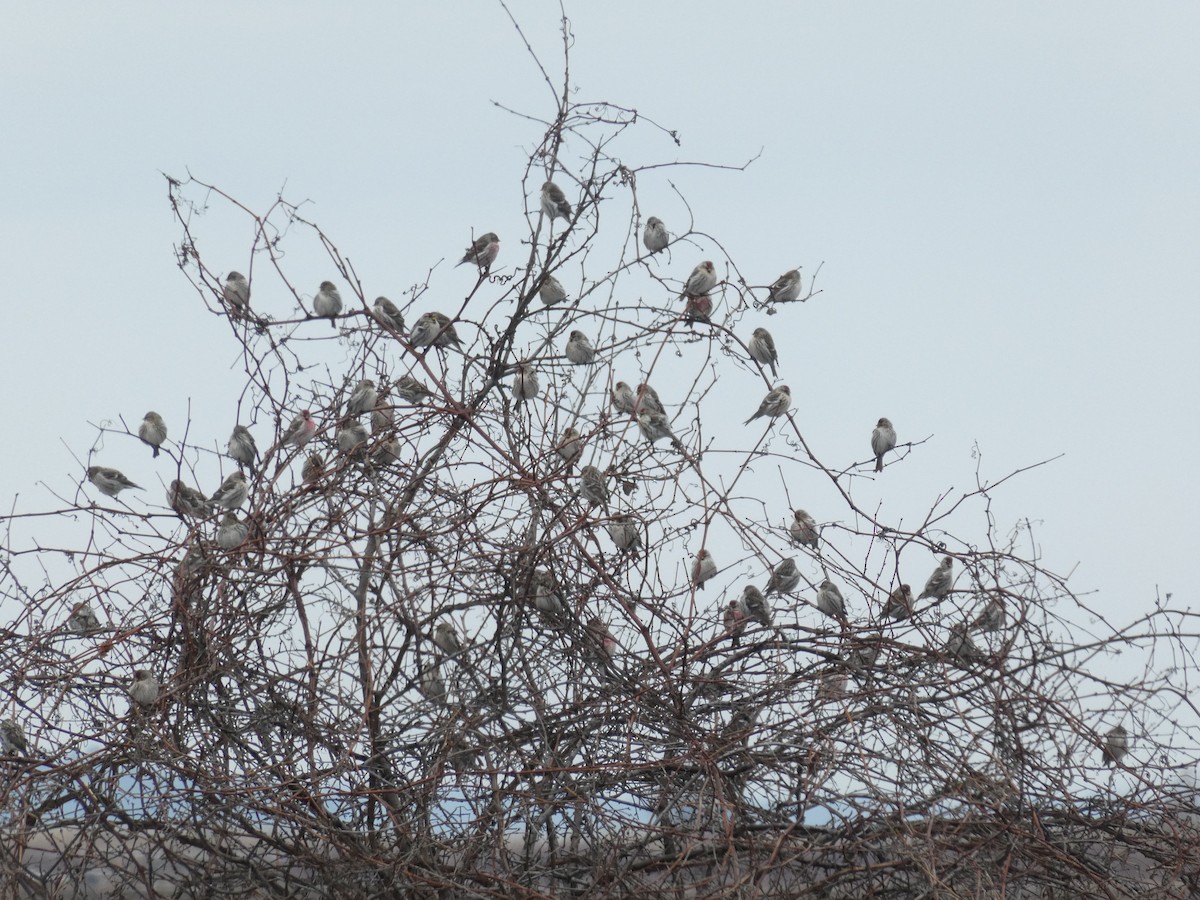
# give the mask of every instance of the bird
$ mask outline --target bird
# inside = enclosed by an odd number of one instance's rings
[[[992,596],[985,604],[973,620],[970,626],[972,630],[984,633],[993,633],[999,631],[1004,625],[1006,616],[1003,601],[997,596]]]
[[[161,416],[153,411],[149,411],[144,417],[137,434],[141,440],[152,448],[154,459],[159,456],[159,448],[167,437],[167,428]]]
[[[572,208],[561,189],[550,180],[543,184],[541,192],[541,208],[543,213],[552,220],[558,216],[568,220],[572,214]]]
[[[780,562],[773,570],[767,585],[764,590],[764,594],[769,597],[773,593],[791,593],[798,586],[801,576],[794,557],[790,557]]]
[[[457,266],[468,263],[475,263],[481,271],[489,271],[499,252],[500,244],[498,236],[493,232],[487,232],[472,243],[467,249]]]
[[[85,635],[93,634],[102,628],[102,623],[88,602],[84,601],[76,604],[66,622],[67,628],[76,634]]]
[[[846,660],[849,667],[855,671],[874,666],[880,654],[883,637],[880,632],[872,632],[861,636],[861,641],[852,651]]]
[[[452,345],[461,348],[461,342],[454,327],[449,318],[439,312],[430,312],[424,314],[419,318],[410,335],[410,342],[417,348],[431,346],[444,348]]]
[[[741,633],[745,630],[746,616],[738,599],[729,600],[728,607],[724,610],[723,621],[724,632],[732,637],[732,643],[735,648],[739,645]]]
[[[28,743],[23,731],[17,721],[11,717],[0,721],[0,754],[7,756],[16,756],[23,755],[28,752]]]
[[[358,422],[350,421],[337,430],[334,440],[340,453],[350,455],[361,455],[368,440],[369,435],[365,426]]]
[[[645,410],[662,414],[665,414],[665,409],[656,391],[647,383],[638,384],[635,394],[636,399],[635,414]]]
[[[391,428],[394,424],[394,408],[389,404],[377,402],[376,407],[371,411],[370,424],[372,434],[383,432]]]
[[[828,701],[844,699],[847,695],[848,675],[844,670],[839,667],[825,671],[820,677],[816,693],[816,698],[821,701]]]
[[[760,591],[754,585],[746,585],[740,598],[740,608],[746,618],[760,623],[765,626],[771,626],[771,617],[769,603]]]
[[[815,521],[812,516],[802,509],[796,509],[794,513],[793,521],[789,526],[788,531],[793,542],[801,546],[808,546],[816,550],[818,543],[818,534]]]
[[[209,502],[205,495],[197,489],[187,486],[177,479],[171,482],[167,492],[168,505],[179,515],[196,518],[205,517],[209,511]]]
[[[282,444],[299,448],[304,446],[316,434],[317,426],[309,410],[303,410],[292,422],[284,433],[281,440]]]
[[[590,507],[601,506],[607,511],[608,507],[609,493],[606,477],[593,464],[582,467],[579,477],[579,486],[580,492],[584,499],[588,501]]]
[[[225,301],[235,312],[243,313],[249,308],[250,288],[246,278],[240,273],[236,271],[231,271],[227,274],[223,289],[223,297]]]
[[[887,617],[894,620],[900,620],[910,618],[912,611],[913,597],[911,587],[907,584],[902,584],[891,592],[882,613]]]
[[[418,686],[421,693],[426,699],[434,703],[444,704],[447,696],[446,686],[440,674],[439,665],[435,663],[421,673]]]
[[[816,605],[820,611],[834,618],[844,618],[846,611],[845,600],[838,587],[826,578],[819,587],[817,594]]]
[[[765,396],[757,410],[743,425],[747,425],[752,421],[762,416],[774,418],[783,414],[789,408],[791,397],[790,388],[786,385],[782,385],[771,391]]]
[[[347,403],[347,415],[351,417],[362,415],[374,409],[378,401],[378,394],[374,381],[370,379],[363,379],[358,382]]]
[[[532,601],[535,607],[549,616],[556,617],[562,615],[565,610],[560,587],[552,573],[542,569],[536,569],[533,574],[531,585],[533,589]]]
[[[375,318],[387,327],[402,334],[406,326],[402,314],[392,301],[384,296],[379,296],[374,300],[373,311]]]
[[[979,660],[983,657],[979,649],[970,636],[966,623],[960,623],[952,627],[945,647],[946,653],[960,663],[968,663]]]
[[[445,622],[441,622],[435,628],[433,640],[436,646],[448,655],[452,656],[462,651],[462,645],[452,624]]]
[[[312,452],[302,467],[302,478],[304,482],[311,485],[316,483],[324,474],[325,469],[323,457],[320,453]]]
[[[341,311],[343,306],[341,298],[337,288],[332,282],[323,281],[313,299],[313,308],[316,316],[330,319],[331,327],[336,328],[335,319]]]
[[[587,623],[587,630],[589,635],[603,653],[604,657],[611,661],[616,651],[617,643],[606,622],[599,617],[591,617]]]
[[[432,396],[431,391],[417,379],[410,375],[403,375],[396,384],[396,390],[400,397],[410,404],[419,405],[426,399]]]
[[[918,597],[918,600],[931,597],[937,600],[943,600],[950,592],[953,581],[953,557],[945,556],[929,577],[921,593]]]
[[[667,418],[665,414],[647,409],[642,409],[637,418],[639,429],[645,438],[652,444],[663,438],[669,438],[673,446],[678,448],[682,446],[680,442],[672,432]]]
[[[255,475],[255,464],[259,455],[255,441],[250,431],[244,426],[239,424],[234,426],[233,430],[227,444],[227,455],[231,458],[250,469],[251,475]]]
[[[572,330],[569,335],[564,351],[567,359],[575,365],[589,365],[595,361],[595,350],[586,335],[578,330]]]
[[[240,470],[229,475],[211,497],[210,501],[213,506],[232,511],[241,507],[248,497],[249,489],[245,476]]]
[[[1114,766],[1119,764],[1128,751],[1128,733],[1124,727],[1118,724],[1106,733],[1104,743],[1102,747],[1102,761],[1105,766]]]
[[[135,703],[141,706],[151,706],[155,704],[159,696],[160,688],[158,681],[149,670],[138,669],[133,672],[133,679],[127,688],[128,694]]]
[[[748,345],[749,353],[752,359],[761,365],[770,365],[773,380],[778,376],[777,367],[778,357],[774,340],[767,329],[759,327],[754,330]]]
[[[637,399],[632,389],[628,384],[622,381],[618,381],[611,390],[611,401],[613,406],[619,411],[632,416],[635,412],[637,404]]]
[[[631,552],[636,556],[642,545],[641,538],[641,530],[638,524],[631,515],[622,513],[616,515],[608,522],[606,527],[610,537],[620,552]]]
[[[552,275],[546,274],[538,290],[539,296],[542,302],[546,306],[551,306],[567,299],[567,293],[565,288],[559,280]]]
[[[217,533],[217,540],[218,546],[225,550],[232,550],[242,544],[248,536],[248,526],[239,520],[233,511],[226,513],[222,520]]]
[[[134,483],[118,470],[112,468],[100,466],[90,466],[87,470],[87,478],[102,494],[115,498],[122,490],[129,489],[144,490],[140,486]]]
[[[684,284],[680,297],[694,297],[708,294],[718,282],[713,262],[705,260],[696,266]]]
[[[385,466],[392,465],[401,461],[402,455],[401,445],[398,441],[394,440],[385,440],[379,443],[372,452],[372,460],[376,465]]]
[[[692,585],[697,588],[703,590],[705,583],[713,578],[717,573],[717,567],[710,551],[703,547],[697,554],[692,566],[690,578]]]
[[[555,447],[555,451],[568,467],[572,466],[581,456],[584,449],[579,430],[573,426],[568,426],[563,432]]]
[[[780,276],[769,288],[767,302],[773,302],[778,301],[783,302],[797,300],[801,290],[801,277],[798,269],[792,269]]]
[[[539,391],[539,384],[537,371],[531,363],[523,362],[516,365],[511,385],[511,389],[515,405],[536,398]]]
[[[871,448],[876,457],[875,472],[881,472],[883,468],[883,456],[889,451],[895,448],[897,439],[895,430],[890,420],[885,417],[881,417],[872,433],[871,440]]]
[[[713,309],[713,304],[711,296],[707,294],[703,294],[696,296],[687,296],[683,317],[684,321],[690,326],[695,323],[710,323]]]
[[[664,249],[668,245],[670,238],[665,226],[661,220],[656,217],[650,216],[646,223],[643,234],[643,244],[651,254],[655,254]]]

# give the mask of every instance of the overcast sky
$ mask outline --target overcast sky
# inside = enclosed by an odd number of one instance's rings
[[[617,149],[638,164],[679,159],[738,165],[762,152],[744,174],[690,168],[669,173],[706,231],[720,237],[751,282],[765,284],[796,264],[820,269],[819,297],[771,322],[804,434],[830,465],[864,459],[874,420],[889,415],[903,440],[932,438],[917,454],[856,491],[862,505],[914,523],[942,491],[971,488],[979,446],[986,480],[1062,453],[1063,458],[1004,487],[994,509],[1001,531],[1028,517],[1049,568],[1073,574],[1071,585],[1117,622],[1149,609],[1158,589],[1190,605],[1197,481],[1196,249],[1200,235],[1200,65],[1195,50],[1200,7],[1188,3],[840,4],[618,3],[571,4],[575,98],[618,102],[679,133],[681,148],[649,128]],[[523,229],[522,165],[541,132],[493,103],[546,117],[553,99],[499,5],[278,2],[53,7],[27,4],[7,16],[9,39],[0,62],[6,139],[0,143],[0,247],[10,293],[2,356],[8,371],[11,434],[0,489],[22,512],[55,505],[44,484],[70,493],[98,421],[159,410],[179,432],[191,409],[193,433],[225,445],[241,382],[226,324],[204,312],[171,253],[178,236],[161,173],[194,174],[261,210],[283,189],[350,255],[372,294],[398,295],[439,260],[459,256],[473,229],[517,236]],[[529,39],[555,74],[560,63],[557,8],[550,3],[513,3]],[[246,270],[251,233],[233,217],[227,234],[205,222],[207,263]],[[161,504],[160,473],[139,444],[109,445],[100,460],[153,487],[145,499]],[[664,178],[638,183],[644,207],[678,229],[687,213]],[[732,428],[763,393],[755,375],[731,374]],[[317,254],[289,260],[301,286],[331,277],[329,262]],[[705,255],[675,254],[680,279]],[[920,559],[904,579],[921,584],[933,561]]]

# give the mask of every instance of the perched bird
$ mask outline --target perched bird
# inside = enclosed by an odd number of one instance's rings
[[[244,504],[248,496],[249,488],[243,473],[237,471],[228,476],[210,499],[211,505],[228,510],[236,510]]]
[[[316,434],[317,424],[313,419],[309,410],[303,410],[292,422],[282,436],[281,442],[285,445],[301,448]]]
[[[901,620],[909,618],[912,612],[913,597],[911,587],[906,584],[902,584],[891,592],[883,612],[886,617],[895,620]]]
[[[195,518],[205,517],[209,512],[209,502],[203,493],[182,483],[179,479],[171,481],[166,497],[169,505],[178,515]]]
[[[608,626],[601,617],[591,617],[587,623],[588,634],[601,650],[605,658],[611,661],[617,649],[617,643]]]
[[[552,275],[546,274],[539,288],[539,296],[542,302],[546,306],[551,306],[567,299],[567,293],[565,288],[559,280]]]
[[[707,294],[717,285],[717,278],[713,262],[705,260],[696,266],[686,281],[679,297],[691,296],[693,297]]]
[[[445,622],[441,622],[435,628],[433,640],[436,646],[448,655],[452,656],[462,651],[462,645],[452,624]]]
[[[538,395],[539,389],[538,373],[531,363],[523,362],[516,365],[511,386],[514,403],[519,404],[525,401],[534,399]]]
[[[541,194],[541,208],[543,213],[552,220],[558,216],[568,220],[572,214],[572,208],[561,189],[551,181],[546,181],[542,187]]]
[[[638,523],[631,515],[622,513],[613,516],[606,526],[609,535],[620,552],[631,552],[636,556],[642,545],[641,536],[641,529]]]
[[[439,312],[430,312],[424,314],[419,318],[410,335],[410,342],[418,348],[431,346],[445,348],[451,346],[461,347],[461,342],[454,327],[449,318]]]
[[[692,566],[690,578],[692,585],[699,589],[704,589],[704,585],[716,575],[718,570],[711,553],[708,549],[702,548],[697,554]]]
[[[579,477],[579,488],[581,496],[588,502],[590,507],[601,506],[607,511],[608,507],[609,491],[605,475],[601,473],[599,469],[592,465],[582,467]]]
[[[243,313],[249,308],[250,288],[246,279],[240,272],[230,271],[227,276],[223,288],[223,296],[226,303],[237,313]]]
[[[410,404],[419,405],[426,399],[432,396],[431,391],[417,379],[409,375],[403,375],[397,383],[396,390],[400,397]]]
[[[87,636],[101,630],[103,626],[90,604],[85,601],[76,604],[66,622],[67,628],[74,633]]]
[[[983,655],[972,639],[965,623],[960,623],[952,627],[945,648],[947,654],[960,663],[968,663],[982,659]]]
[[[781,562],[774,568],[764,592],[767,597],[774,593],[791,593],[798,586],[801,576],[794,557],[789,557]]]
[[[883,456],[889,451],[895,448],[897,440],[896,433],[889,419],[883,417],[878,420],[877,425],[872,433],[871,440],[872,451],[876,457],[875,472],[881,472],[883,467]]]
[[[780,276],[769,288],[767,302],[779,301],[783,302],[797,300],[801,290],[801,277],[798,269],[792,269]]]
[[[695,296],[688,296],[686,302],[683,316],[684,320],[689,326],[693,323],[710,323],[713,309],[712,297],[708,293]]]
[[[134,671],[132,680],[127,689],[129,695],[136,704],[143,706],[152,706],[157,702],[160,691],[159,683],[153,674],[149,670],[139,669]]]
[[[371,411],[370,424],[372,434],[380,433],[389,430],[394,424],[394,410],[392,406],[378,401],[376,407]]]
[[[818,544],[818,534],[815,521],[812,516],[802,509],[794,510],[794,520],[789,526],[789,534],[793,542],[801,546],[808,546],[815,550]]]
[[[643,234],[643,244],[651,254],[656,254],[665,248],[669,242],[669,235],[663,222],[656,217],[648,217]]]
[[[666,414],[644,409],[638,414],[638,425],[641,432],[651,444],[662,438],[669,438],[673,446],[678,448],[682,446],[680,442],[672,432]]]
[[[554,617],[560,616],[565,612],[565,608],[560,587],[552,573],[542,569],[538,569],[533,572],[532,583],[533,595],[532,599],[535,607],[549,616]]]
[[[227,445],[227,455],[239,463],[248,467],[253,476],[255,472],[255,465],[259,455],[255,441],[251,433],[245,426],[235,424]]]
[[[638,384],[635,395],[636,397],[636,404],[635,411],[639,413],[645,410],[662,414],[665,414],[665,409],[657,392],[647,383]]]
[[[637,404],[637,399],[633,391],[627,383],[619,380],[611,390],[611,401],[613,406],[619,411],[630,415],[634,415]]]
[[[11,717],[0,721],[0,755],[11,756],[23,755],[28,752],[28,744],[23,731],[17,721]]]
[[[325,469],[323,457],[318,453],[314,452],[309,455],[302,468],[302,478],[305,484],[315,484],[324,474]]]
[[[770,333],[764,328],[755,328],[748,344],[748,348],[751,358],[761,365],[770,365],[772,378],[776,378],[778,357],[774,340]]]
[[[396,440],[386,440],[380,442],[372,452],[372,461],[377,465],[386,466],[395,464],[402,461],[402,451],[400,443]]]
[[[568,426],[563,432],[555,447],[555,451],[568,467],[574,465],[582,455],[583,449],[583,443],[579,431],[573,426]]]
[[[828,579],[822,581],[817,593],[816,604],[820,611],[834,618],[844,618],[846,613],[845,600],[838,587]]]
[[[466,251],[463,257],[456,266],[468,263],[475,263],[482,271],[489,271],[499,252],[500,244],[498,236],[494,232],[489,232],[476,239]]]
[[[248,536],[248,526],[239,520],[234,512],[227,512],[222,520],[217,533],[217,543],[220,548],[227,551],[232,550],[242,544]]]
[[[971,629],[982,633],[992,633],[1003,629],[1006,617],[1003,601],[997,596],[992,596],[984,605],[971,624]]]
[[[852,650],[847,659],[847,663],[851,670],[856,671],[874,666],[881,652],[883,637],[878,631],[862,635],[861,642]]]
[[[158,413],[151,411],[146,414],[138,430],[138,437],[153,449],[153,457],[157,458],[161,444],[167,439],[167,428],[162,418]]]
[[[730,600],[723,616],[723,625],[725,633],[732,637],[732,643],[735,648],[739,645],[741,633],[744,631],[746,623],[746,615],[738,599]]]
[[[329,319],[332,327],[336,328],[335,320],[343,308],[343,303],[337,288],[332,282],[324,281],[320,285],[319,289],[313,300],[313,308],[316,316]]]
[[[771,617],[769,603],[760,591],[754,585],[746,585],[740,598],[740,607],[746,619],[760,623],[765,626],[771,626]]]
[[[575,365],[589,365],[595,361],[595,350],[586,335],[578,330],[572,330],[565,347],[566,358]]]
[[[444,704],[447,697],[446,686],[440,674],[440,667],[436,663],[421,673],[418,685],[420,693],[428,700],[433,703]]]
[[[763,416],[774,418],[783,414],[789,408],[791,397],[790,388],[786,385],[782,385],[771,391],[765,396],[756,412],[743,423],[747,425],[752,421]]]
[[[335,437],[335,442],[340,453],[350,455],[361,455],[369,438],[366,427],[360,423],[351,421],[347,423],[337,430]]]
[[[362,379],[356,386],[349,399],[347,406],[347,415],[351,417],[358,416],[373,410],[377,404],[378,396],[374,381],[370,379]]]
[[[1128,751],[1128,733],[1124,727],[1116,724],[1105,736],[1105,741],[1102,747],[1102,761],[1105,766],[1114,766],[1119,764]]]
[[[402,333],[406,327],[402,314],[396,305],[385,296],[380,296],[375,299],[373,307],[373,313],[376,319],[384,325],[394,331]]]
[[[87,478],[102,494],[112,497],[117,497],[122,490],[129,489],[135,489],[142,490],[142,488],[131,481],[117,469],[100,466],[90,466],[87,470]]]
[[[848,694],[847,688],[848,684],[848,674],[839,666],[825,671],[820,677],[816,693],[817,699],[821,701],[830,701],[844,699]]]
[[[949,594],[954,579],[953,572],[953,558],[947,555],[935,569],[928,579],[918,599],[923,599],[931,597],[937,600],[942,600]]]

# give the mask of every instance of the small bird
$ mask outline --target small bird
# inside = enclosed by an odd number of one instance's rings
[[[461,347],[461,342],[454,327],[449,318],[439,312],[430,312],[424,314],[419,318],[410,335],[410,342],[418,348],[431,346],[445,348],[451,346]]]
[[[788,529],[792,541],[801,546],[808,546],[815,550],[818,544],[818,534],[815,521],[812,516],[802,509],[794,510],[794,518]]]
[[[739,601],[735,599],[729,601],[728,607],[724,610],[723,625],[725,633],[732,637],[732,643],[735,648],[740,644],[740,635],[744,631],[746,623],[746,616]]]
[[[1128,733],[1122,725],[1115,725],[1105,736],[1105,741],[1102,747],[1102,761],[1105,766],[1114,766],[1119,764],[1124,756],[1128,753]]]
[[[17,721],[11,717],[0,721],[0,755],[9,756],[20,756],[28,752],[28,744],[23,731]]]
[[[690,326],[694,323],[711,323],[711,317],[713,309],[713,304],[711,296],[706,294],[695,296],[689,296],[686,301],[683,317],[684,321]]]
[[[777,376],[777,367],[778,357],[774,340],[770,333],[764,328],[755,328],[748,344],[749,353],[752,359],[761,365],[770,365],[773,380]]]
[[[709,550],[703,547],[697,554],[692,566],[690,578],[692,585],[697,588],[703,590],[705,583],[713,578],[718,572],[717,566]]]
[[[209,502],[203,493],[182,483],[179,479],[171,481],[166,497],[169,505],[178,515],[195,518],[205,517],[209,511]]]
[[[394,408],[390,405],[384,402],[377,402],[376,407],[371,411],[370,424],[372,434],[376,434],[389,430],[394,424]]]
[[[643,234],[643,244],[651,254],[655,254],[666,248],[670,239],[664,223],[656,217],[650,216],[646,223]]]
[[[582,497],[588,501],[590,507],[601,506],[608,511],[609,491],[606,477],[593,464],[582,467],[579,477],[579,487]]]
[[[466,251],[463,257],[456,266],[468,263],[475,263],[479,269],[485,272],[489,271],[498,254],[500,247],[499,237],[494,232],[489,232],[476,239]]]
[[[138,430],[138,435],[141,440],[152,448],[154,458],[158,457],[160,447],[167,437],[167,428],[162,418],[158,413],[151,411],[146,414]]]
[[[872,632],[862,636],[861,641],[852,651],[847,658],[847,663],[851,670],[856,671],[874,666],[880,655],[883,638],[882,634],[878,632]]]
[[[893,620],[901,620],[909,618],[912,612],[913,597],[911,587],[906,584],[902,584],[891,592],[883,612],[885,616]]]
[[[771,391],[765,396],[756,412],[744,422],[744,426],[758,418],[764,416],[775,418],[783,414],[790,405],[791,397],[790,388],[786,385],[782,385]]]
[[[779,302],[793,301],[797,299],[801,290],[801,277],[798,269],[792,269],[780,276],[769,288],[767,302],[781,301]]]
[[[324,281],[320,285],[319,289],[313,300],[313,308],[316,316],[330,319],[331,327],[336,328],[335,320],[343,308],[343,303],[337,288],[332,282]]]
[[[250,469],[251,475],[255,475],[255,464],[259,455],[255,440],[247,427],[240,425],[235,425],[227,444],[227,455],[231,458]]]
[[[551,306],[567,299],[567,293],[565,288],[559,280],[552,275],[546,274],[539,288],[539,296],[542,302],[546,306]]]
[[[226,303],[237,313],[243,313],[249,308],[250,292],[250,287],[245,277],[237,271],[230,271],[227,276],[223,288],[223,296]]]
[[[135,703],[142,706],[153,706],[159,698],[160,687],[156,678],[149,670],[138,669],[133,672],[133,679],[127,688],[128,694]]]
[[[388,466],[401,462],[402,452],[400,443],[396,440],[386,440],[379,443],[372,452],[372,460],[376,465],[383,466]]]
[[[611,661],[616,651],[617,643],[606,622],[599,617],[591,617],[587,623],[588,634],[601,650],[605,658]]]
[[[337,430],[335,437],[335,442],[340,453],[355,456],[361,455],[369,438],[366,427],[360,423],[351,421],[347,423]]]
[[[881,472],[883,468],[883,456],[889,451],[895,448],[897,440],[896,433],[889,419],[883,417],[878,420],[877,425],[872,433],[871,440],[872,451],[876,457],[875,472]]]
[[[946,653],[960,663],[968,663],[982,659],[983,655],[970,636],[966,623],[960,623],[952,627],[945,647]]]
[[[511,385],[511,389],[515,405],[537,397],[539,390],[539,383],[537,371],[531,363],[523,362],[516,365]]]
[[[102,494],[115,498],[122,490],[129,489],[144,490],[131,481],[120,471],[112,468],[100,466],[90,466],[87,470],[87,478]]]
[[[822,581],[817,594],[816,605],[820,611],[834,618],[844,618],[846,613],[845,600],[838,587],[828,579]]]
[[[656,391],[647,383],[638,384],[635,394],[636,398],[635,414],[645,410],[662,414],[665,414],[665,409]]]
[[[74,633],[87,636],[102,629],[102,623],[88,602],[84,601],[76,604],[66,622],[67,628]]]
[[[705,260],[696,266],[686,281],[679,297],[689,296],[694,297],[708,294],[718,284],[714,264],[710,261]]]
[[[238,471],[228,476],[210,499],[211,505],[231,511],[238,509],[243,505],[248,497],[249,489],[245,476],[242,472]]]
[[[923,590],[917,600],[931,597],[937,600],[942,600],[949,594],[954,579],[953,572],[953,558],[947,555],[935,569],[928,579]]]
[[[568,426],[563,432],[555,447],[555,451],[568,467],[574,465],[582,455],[583,445],[579,431],[573,426]]]
[[[984,633],[993,633],[1003,629],[1006,617],[1003,601],[997,596],[992,596],[975,617],[970,626],[972,630]]]
[[[800,573],[794,557],[789,557],[781,562],[774,568],[764,592],[767,597],[774,593],[781,593],[785,594],[793,592],[800,582]]]
[[[396,390],[400,397],[410,404],[419,405],[426,399],[432,396],[431,391],[417,379],[409,375],[403,375],[396,384]]]
[[[439,664],[434,664],[421,673],[418,686],[420,693],[428,700],[433,703],[444,704],[447,697],[446,686],[440,674]]]
[[[292,422],[282,436],[281,443],[298,448],[303,447],[316,434],[317,424],[313,419],[309,410],[303,410]]]
[[[232,550],[242,544],[248,536],[248,526],[239,520],[234,512],[227,512],[222,520],[217,533],[217,543],[220,548],[227,551]]]
[[[433,640],[436,646],[448,655],[452,656],[461,652],[462,646],[453,625],[447,622],[441,622],[435,628]]]
[[[769,627],[771,623],[771,617],[769,603],[760,591],[754,585],[746,585],[740,598],[740,607],[746,618]]]
[[[821,701],[830,701],[844,699],[848,694],[847,688],[848,684],[848,673],[839,667],[824,672],[820,677],[816,693],[816,698]]]
[[[323,458],[320,453],[312,452],[302,467],[302,478],[305,484],[315,484],[324,475],[325,467]]]
[[[620,552],[631,552],[636,556],[642,546],[641,535],[641,528],[631,515],[622,513],[613,516],[606,526],[609,535]]]
[[[542,187],[541,194],[541,208],[543,213],[552,220],[558,216],[568,220],[572,214],[572,208],[561,189],[551,181],[546,181]]]
[[[669,438],[673,446],[677,448],[682,447],[681,443],[672,432],[666,414],[644,409],[638,415],[638,426],[642,434],[652,444],[662,438]]]
[[[532,601],[535,607],[552,618],[556,618],[564,614],[565,608],[560,587],[553,574],[545,570],[539,569],[533,573],[532,583],[533,593]]]
[[[373,379],[362,379],[357,384],[348,401],[347,408],[347,415],[351,417],[362,415],[374,409],[378,401],[378,394]]]
[[[589,365],[595,361],[595,350],[586,335],[578,330],[572,330],[565,347],[566,358],[575,365]]]
[[[637,404],[637,399],[632,389],[626,382],[618,381],[611,390],[611,404],[619,411],[632,416],[635,412]]]
[[[375,299],[373,307],[373,313],[376,319],[387,327],[399,333],[404,333],[405,323],[402,314],[393,302],[384,296],[380,296]]]

